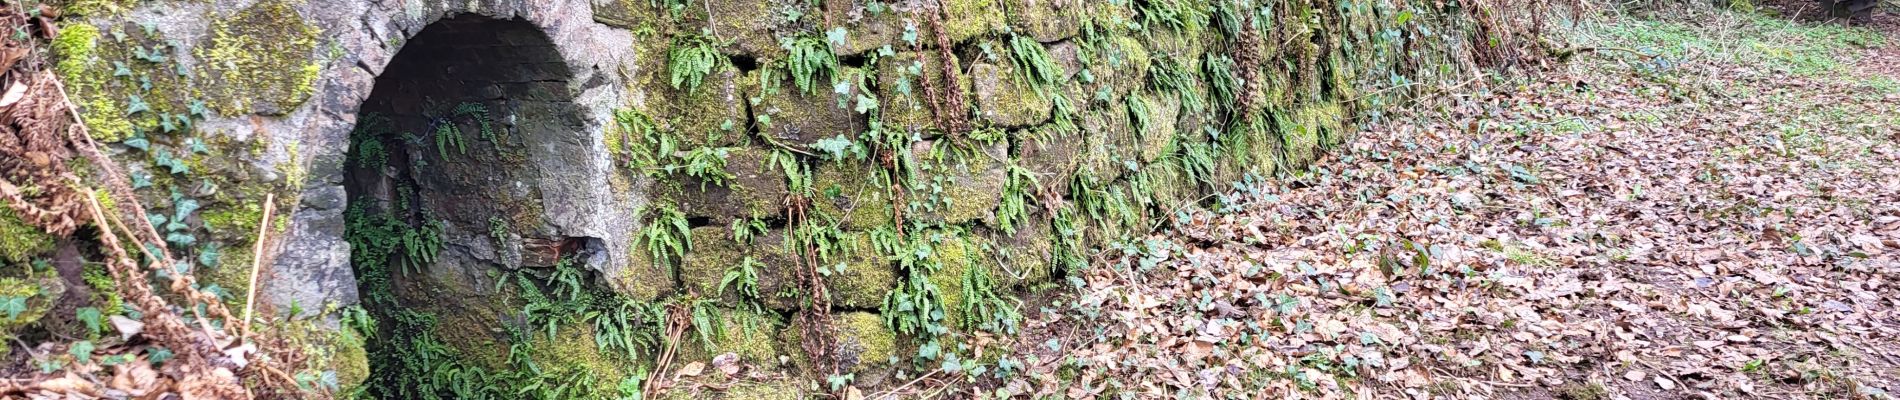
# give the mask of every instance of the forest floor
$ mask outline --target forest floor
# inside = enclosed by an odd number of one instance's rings
[[[1098,258],[1096,265],[1074,277],[1076,292],[1028,313],[1027,331],[1015,344],[1022,368],[1006,372],[989,391],[1030,396],[1413,398],[1891,398],[1900,392],[1900,182],[1900,25],[1892,14],[1856,29],[1733,11],[1694,11],[1665,16],[1608,16],[1577,23],[1569,40],[1587,51],[1545,70],[1449,90],[1376,123],[1303,173],[1223,194],[1211,210],[1178,215],[1170,228]]]

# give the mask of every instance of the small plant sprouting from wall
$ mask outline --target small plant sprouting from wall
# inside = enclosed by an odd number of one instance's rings
[[[997,294],[998,288],[994,283],[987,267],[975,267],[967,270],[962,278],[962,289],[961,320],[958,324],[967,329],[973,329],[1007,335],[1017,333],[1022,317],[1017,307]]]
[[[1040,43],[1029,37],[1017,35],[1012,37],[1009,44],[1011,51],[1011,59],[1015,62],[1021,78],[1032,86],[1040,94],[1046,96],[1061,82],[1066,73],[1061,66],[1056,64],[1046,48]]]
[[[723,60],[723,56],[718,53],[715,43],[706,37],[694,35],[676,37],[668,54],[668,64],[669,82],[674,89],[696,90],[703,82]]]
[[[692,248],[691,229],[686,215],[670,204],[661,204],[649,209],[652,217],[641,232],[641,237],[654,262],[666,266],[669,271],[683,261],[685,254]]]
[[[788,53],[780,66],[784,72],[789,74],[795,86],[804,94],[811,94],[821,81],[828,84],[830,80],[836,78],[840,69],[838,60],[830,46],[823,38],[812,36],[803,36],[795,38],[783,38],[781,45]],[[765,84],[769,88],[777,83],[777,79],[768,74]]]
[[[1007,170],[1008,176],[1001,199],[995,213],[998,229],[1006,233],[1015,233],[1019,224],[1027,221],[1030,213],[1030,202],[1039,186],[1032,171],[1017,165],[1010,165]]]
[[[473,121],[479,126],[481,138],[495,143],[496,137],[490,121],[487,108],[479,103],[465,102],[459,104],[453,108],[445,115],[430,118],[430,124],[438,154],[443,159],[449,159],[449,149],[454,148],[458,154],[467,154],[466,142],[463,134],[455,119],[468,119]]]

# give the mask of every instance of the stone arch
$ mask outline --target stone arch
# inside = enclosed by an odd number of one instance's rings
[[[434,22],[415,35],[391,61],[360,108],[346,168],[345,186],[350,204],[348,229],[374,229],[363,224],[400,222],[409,228],[399,232],[412,237],[403,247],[424,246],[437,257],[422,261],[398,251],[389,255],[423,275],[428,282],[398,282],[395,293],[409,304],[425,304],[439,292],[481,296],[492,281],[492,268],[552,267],[563,257],[583,257],[603,250],[601,239],[567,235],[567,230],[547,217],[549,187],[581,185],[567,176],[586,176],[584,167],[590,133],[568,86],[573,75],[547,36],[527,21],[464,14]],[[357,241],[353,250],[376,252],[388,250]],[[378,265],[382,260],[365,260],[382,254],[359,254],[356,263]],[[372,240],[358,232],[346,232],[346,236]]]
[[[371,98],[382,78],[404,73],[400,55],[428,41],[437,29],[446,27],[443,34],[462,24],[504,23],[513,36],[481,38],[499,46],[535,44],[537,65],[515,65],[516,71],[474,71],[486,74],[521,74],[530,78],[518,86],[488,89],[491,99],[508,90],[524,91],[514,97],[562,97],[560,114],[573,117],[560,122],[568,127],[557,138],[524,146],[517,154],[531,162],[516,167],[514,177],[555,178],[564,184],[541,185],[523,196],[535,198],[539,204],[559,205],[536,209],[545,228],[527,237],[577,239],[581,246],[593,250],[585,263],[592,269],[609,269],[626,255],[623,246],[599,246],[624,240],[634,220],[618,210],[630,209],[643,200],[609,185],[613,169],[600,134],[612,119],[613,111],[630,97],[624,73],[637,61],[631,32],[596,22],[588,2],[503,0],[465,3],[432,3],[419,6],[398,2],[345,2],[303,9],[304,17],[324,29],[331,41],[324,50],[337,58],[325,64],[308,103],[281,119],[219,119],[207,123],[237,132],[251,132],[298,144],[277,163],[293,164],[302,177],[302,203],[291,212],[290,223],[265,284],[267,298],[281,309],[290,305],[349,304],[359,301],[357,279],[350,263],[354,250],[345,240],[345,213],[350,202],[351,136],[369,115],[390,112],[373,108],[390,106]],[[520,107],[548,107],[550,102],[532,102],[500,103],[489,109],[495,130],[507,126],[522,128],[528,121],[510,118],[503,111],[524,112]],[[462,102],[439,95],[433,106],[447,105],[451,109]],[[550,79],[533,79],[532,74],[561,75]],[[478,130],[467,137],[472,146],[480,135]]]

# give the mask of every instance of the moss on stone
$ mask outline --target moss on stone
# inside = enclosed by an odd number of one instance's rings
[[[844,312],[832,314],[833,347],[830,352],[845,374],[855,374],[859,383],[880,381],[891,372],[892,361],[899,354],[897,336],[885,325],[881,316],[868,312]],[[804,333],[796,329],[787,329],[785,336],[785,346],[798,346]],[[808,355],[798,352],[794,359],[800,369],[814,373]]]
[[[822,162],[814,167],[812,188],[817,192],[812,204],[820,214],[836,218],[845,229],[864,230],[891,224],[893,220],[893,198],[877,167],[868,162],[860,161],[845,161],[841,162]]]
[[[64,26],[51,45],[53,52],[58,59],[55,69],[68,88],[69,94],[81,110],[82,117],[88,126],[88,132],[94,139],[107,142],[115,142],[123,139],[131,134],[132,125],[119,101],[106,92],[106,79],[111,76],[110,63],[98,58],[99,42],[102,32],[98,27],[83,23]]]
[[[96,17],[115,15],[126,12],[140,4],[143,0],[66,0],[48,2],[60,6],[63,13],[69,16]]]
[[[944,322],[954,326],[962,317],[961,308],[965,302],[963,279],[974,268],[989,268],[992,277],[999,276],[993,268],[995,258],[989,240],[958,229],[945,229],[929,233],[935,243],[933,256],[939,264],[939,268],[929,276],[930,281],[938,287],[941,301],[945,309]]]
[[[258,2],[212,24],[210,42],[197,52],[204,77],[219,84],[206,86],[207,102],[222,114],[232,116],[253,113],[272,115],[286,114],[309,97],[321,67],[315,58],[320,29],[312,25],[284,0],[267,0]]]
[[[1319,150],[1322,145],[1330,142],[1330,138],[1343,134],[1343,117],[1341,108],[1338,104],[1326,103],[1305,106],[1293,111],[1289,121],[1280,127],[1284,139],[1286,156],[1289,163],[1295,165],[1306,165],[1317,159]]]
[[[675,174],[658,182],[656,197],[679,206],[681,211],[692,217],[709,218],[722,225],[741,218],[771,218],[783,214],[782,202],[788,192],[786,176],[781,168],[769,162],[771,152],[763,149],[747,147],[727,149],[725,171],[732,176],[723,184],[708,182],[696,177]]]
[[[1077,35],[1086,16],[1085,9],[1088,4],[1080,2],[1041,1],[1033,0],[1002,0],[1005,7],[1009,11],[1007,17],[1010,28],[1015,31],[1030,34],[1035,40],[1046,43],[1063,40]]]
[[[1025,127],[1042,123],[1050,119],[1053,102],[1048,95],[1040,94],[1024,80],[1013,63],[978,63],[971,69],[969,78],[970,86],[966,91],[972,93],[978,117],[994,126],[1008,128]]]
[[[1000,11],[998,0],[945,0],[941,2],[945,16],[944,27],[953,42],[961,42],[988,33],[1006,29],[1004,13]],[[921,26],[919,31],[926,31]]]
[[[680,343],[681,360],[706,362],[722,354],[733,353],[744,363],[769,368],[779,364],[779,357],[786,354],[780,350],[781,336],[785,322],[772,315],[753,312],[741,309],[721,309],[719,318],[720,330],[717,334],[696,332],[690,333],[683,339],[687,343]],[[710,343],[702,343],[695,335],[706,334]]]
[[[639,301],[653,301],[674,293],[677,289],[671,266],[656,263],[649,250],[637,236],[628,246],[628,258],[623,266],[609,271],[608,284],[615,292]]]
[[[340,341],[330,348],[334,350],[330,362],[331,370],[335,371],[340,394],[350,392],[367,380],[370,370],[367,350],[364,341],[360,339]]]
[[[901,129],[906,132],[915,133],[938,130],[925,89],[927,82],[934,84],[942,83],[943,68],[937,52],[899,52],[878,62],[876,74],[876,89],[880,104],[880,114],[887,129]],[[968,80],[962,74],[963,69],[958,60],[952,59],[952,70],[958,81]]]
[[[777,231],[768,232],[751,243],[740,243],[732,238],[730,229],[723,227],[700,227],[691,230],[692,247],[686,254],[679,271],[683,290],[707,298],[717,299],[721,305],[730,308],[748,307],[752,301],[744,298],[731,286],[721,290],[721,285],[727,272],[739,267],[748,257],[761,264],[755,270],[759,298],[755,299],[758,304],[774,310],[791,310],[797,308],[796,296],[786,296],[798,288],[792,280],[794,261],[785,247],[783,234]]]
[[[863,70],[853,67],[840,67],[831,81],[820,80],[814,84],[811,93],[804,93],[794,83],[789,73],[761,74],[762,69],[747,74],[748,93],[752,93],[759,101],[751,105],[752,114],[761,121],[758,128],[760,134],[768,135],[782,144],[796,146],[810,146],[821,140],[840,136],[852,138],[868,129],[868,117],[853,110],[861,89],[869,86],[864,84],[867,75]],[[846,93],[835,93],[833,81],[846,89]],[[779,82],[763,81],[775,77]]]
[[[54,241],[53,237],[26,223],[14,215],[10,207],[0,203],[0,264],[23,263],[29,261],[34,257],[51,250]]]
[[[5,313],[0,313],[0,340],[11,338],[20,333],[23,329],[36,323],[52,308],[53,304],[64,292],[65,288],[62,282],[56,278],[0,278],[0,300],[19,299],[25,301],[25,307],[19,314],[10,316]],[[0,355],[4,354],[5,349],[0,349]]]
[[[912,202],[920,202],[922,211],[915,216],[921,220],[957,224],[978,221],[994,222],[994,209],[999,204],[1007,182],[1007,169],[1003,163],[1008,157],[1006,139],[989,144],[978,144],[979,148],[969,149],[957,148],[948,141],[932,141],[920,142],[912,148],[914,158],[928,161],[925,169],[919,171],[912,188]]]
[[[664,111],[655,115],[658,128],[671,133],[680,140],[679,146],[683,148],[735,146],[745,140],[745,130],[748,120],[746,105],[747,101],[741,72],[728,62],[721,62],[699,87],[690,90],[686,88],[674,89],[669,86],[661,88],[669,104]]]
[[[843,272],[836,273],[826,278],[827,286],[831,295],[834,306],[859,309],[870,309],[879,307],[883,300],[896,285],[898,277],[893,265],[876,252],[868,235],[860,233],[847,234],[845,246],[842,255],[831,261],[845,266]]]
[[[593,391],[589,393],[576,393],[576,398],[612,398],[618,394],[616,385],[634,371],[641,369],[648,361],[630,359],[620,352],[604,351],[598,348],[594,339],[595,330],[592,324],[573,323],[560,327],[552,338],[544,334],[534,334],[527,344],[535,362],[543,376],[559,377],[564,380],[577,376],[588,376],[594,385],[584,387]]]
[[[796,380],[785,379],[737,384],[726,390],[725,394],[721,398],[728,400],[786,400],[805,399],[811,397],[804,391],[804,386]]]

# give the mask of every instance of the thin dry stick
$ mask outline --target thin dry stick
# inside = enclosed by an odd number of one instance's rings
[[[249,278],[249,286],[240,331],[240,337],[248,337],[250,324],[252,320],[257,283],[264,249],[274,208],[274,193],[268,193],[264,203],[264,211],[259,226],[254,245],[251,272]]]

